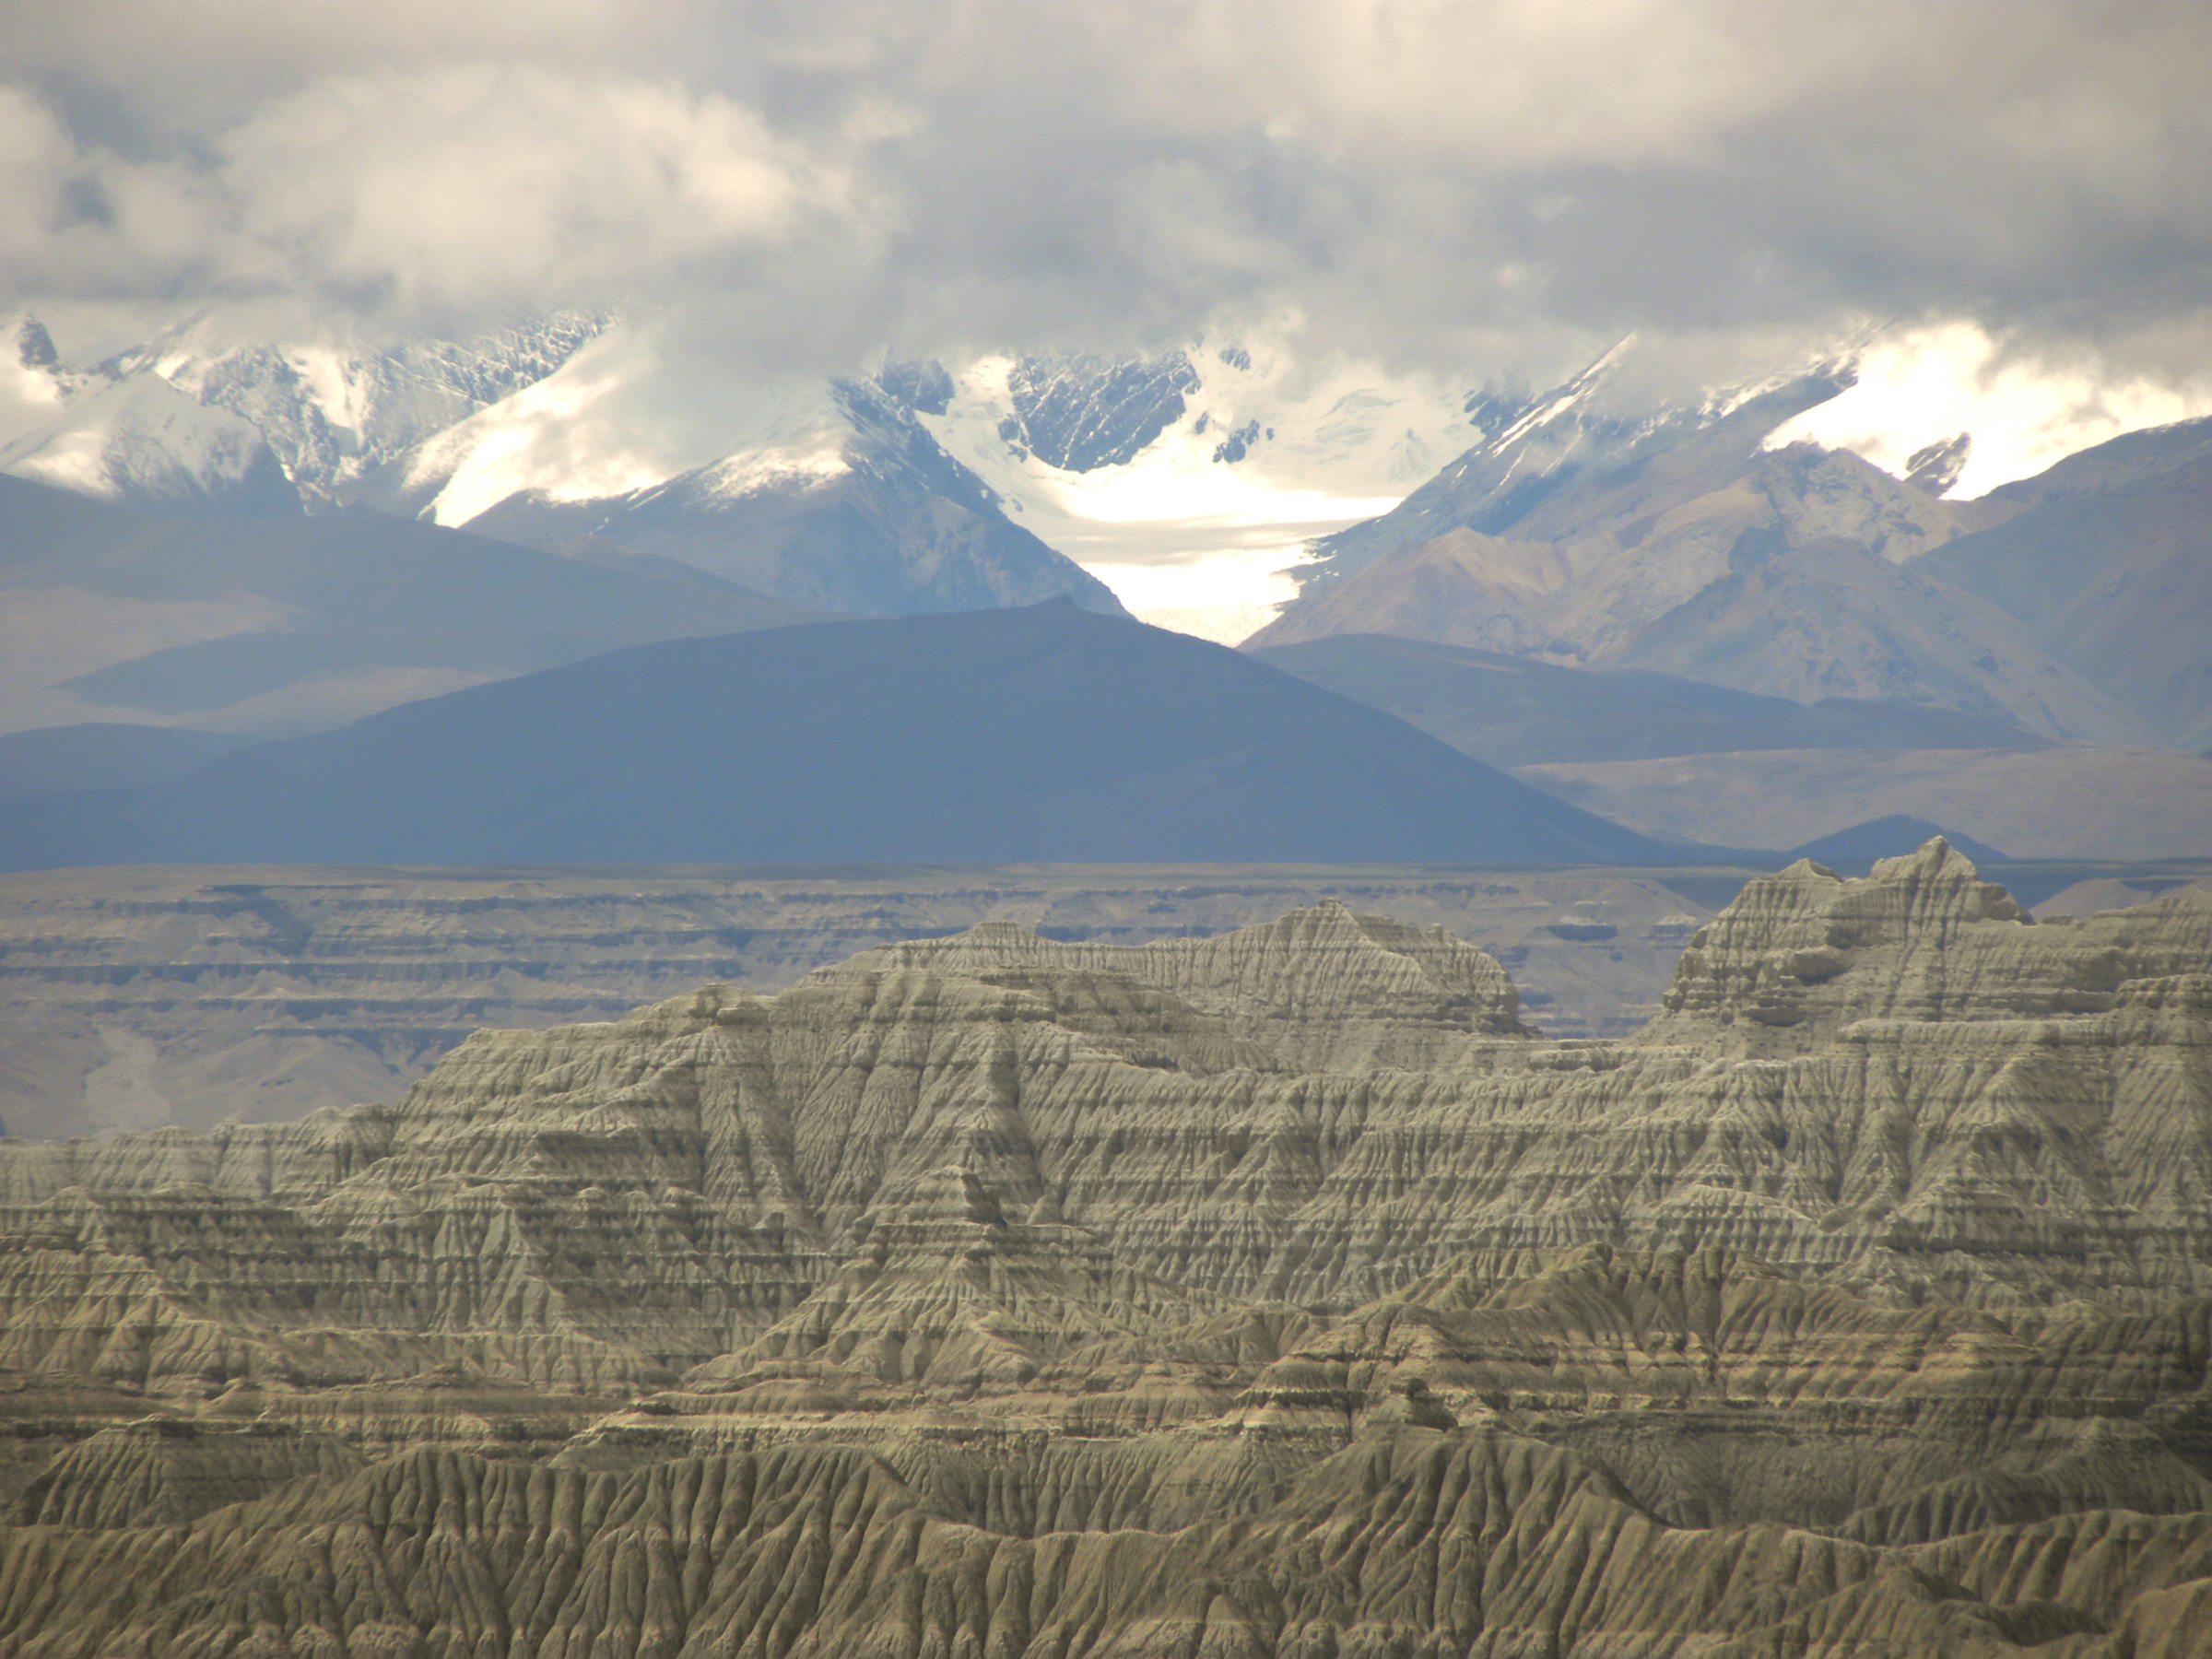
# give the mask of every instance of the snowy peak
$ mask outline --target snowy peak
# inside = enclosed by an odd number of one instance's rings
[[[1919,458],[1924,477],[1900,479],[1847,450],[1776,440],[1786,424],[1849,386],[1850,369],[1827,363],[1805,373],[1725,393],[1632,422],[1614,418],[1571,385],[1517,418],[1386,515],[1322,544],[1331,561],[1253,644],[1274,646],[1340,634],[1384,633],[1612,669],[1647,669],[1806,702],[1830,697],[1914,703],[2005,718],[2048,737],[2138,743],[2149,729],[2108,673],[2088,674],[2064,661],[1996,599],[1939,574],[1928,556],[1960,542],[1987,512],[1941,500],[1928,486],[1966,453],[1957,441]]]
[[[209,338],[206,323],[195,319],[85,371],[67,369],[45,327],[28,316],[15,325],[16,363],[6,366],[13,408],[0,469],[147,507],[250,512],[324,509],[354,499],[363,479],[425,440],[556,371],[609,323],[606,316],[564,314],[468,341],[424,341],[387,349],[346,343],[227,345]]]
[[[1285,572],[1306,558],[1311,540],[1382,512],[1465,446],[1474,429],[1464,387],[1303,349],[1309,342],[1256,337],[1195,343],[1186,350],[1118,360],[1074,354],[985,357],[960,367],[927,405],[907,403],[945,450],[994,490],[1008,514],[1101,577],[1141,618],[1233,644],[1265,622],[1297,590]]]
[[[361,478],[419,443],[557,371],[612,321],[604,314],[561,313],[522,326],[463,341],[427,340],[383,350],[340,345],[247,346],[210,355],[171,351],[159,359],[157,371],[206,405],[229,410],[259,427],[304,495],[315,503],[345,501]]]
[[[119,503],[171,512],[209,512],[252,517],[296,515],[300,510],[300,495],[257,426],[224,410],[206,406],[154,373],[142,371],[106,384],[94,382],[64,402],[51,418],[0,449],[0,471]]]
[[[1383,374],[1368,365],[1340,362],[1317,370],[1283,350],[1231,343],[1147,357],[1112,359],[1080,353],[979,359],[956,376],[927,364],[936,395],[925,406],[900,392],[915,370],[898,364],[879,383],[923,417],[942,443],[1023,511],[1034,504],[1052,512],[1079,501],[1108,522],[1159,516],[1245,518],[1264,497],[1286,498],[1270,516],[1284,522],[1360,516],[1320,502],[1357,502],[1371,512],[1426,477],[1480,429],[1471,397],[1443,385]],[[1168,512],[1155,515],[1139,498],[1172,499]]]
[[[1006,376],[1006,392],[1013,408],[1000,422],[999,436],[1011,445],[1025,449],[1050,466],[1080,474],[1129,464],[1186,411],[1185,394],[1198,390],[1200,379],[1186,353],[1173,352],[1155,358],[1115,360],[1083,355],[1027,356],[1015,360]]]
[[[1694,402],[1640,415],[1618,414],[1594,396],[1630,342],[1624,342],[1565,384],[1512,410],[1513,400],[1493,394],[1475,401],[1478,419],[1497,425],[1496,434],[1465,452],[1387,513],[1315,542],[1313,560],[1296,573],[1304,591],[1329,584],[1395,553],[1461,529],[1481,535],[1549,539],[1575,531],[1611,527],[1590,521],[1594,506],[1609,499],[1641,515],[1690,500],[1752,465],[1769,436],[1790,418],[1835,396],[1850,384],[1848,368],[1830,364],[1754,386],[1712,392]]]
[[[927,399],[929,378],[916,371],[893,395],[880,381],[846,380],[793,393],[767,407],[735,448],[675,476],[606,495],[565,495],[539,488],[512,492],[466,522],[480,534],[560,552],[594,536],[647,554],[677,559],[787,601],[825,610],[902,614],[994,608],[1066,597],[1092,611],[1121,614],[1112,591],[1004,513],[996,492],[944,450],[912,406],[917,383]],[[439,499],[441,514],[462,488],[476,488],[465,463]],[[540,430],[535,441],[558,450],[558,434]]]

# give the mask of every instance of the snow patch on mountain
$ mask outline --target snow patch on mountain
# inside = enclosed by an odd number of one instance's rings
[[[344,500],[357,481],[431,437],[557,371],[608,326],[612,318],[594,313],[559,313],[524,325],[462,341],[425,340],[380,350],[347,342],[248,346],[210,352],[188,338],[147,349],[157,373],[212,406],[228,409],[260,427],[290,476],[312,504]]]
[[[724,497],[796,479],[834,477],[843,465],[837,453],[846,422],[824,382],[738,383],[707,365],[670,360],[650,332],[618,327],[594,340],[549,375],[446,429],[369,481],[365,499],[392,510],[424,512],[443,525],[463,525],[512,496],[529,494],[558,503],[629,496],[708,466],[718,466]]]
[[[420,341],[383,349],[354,341],[239,345],[219,339],[204,318],[189,320],[87,371],[67,368],[37,320],[19,316],[6,325],[18,349],[0,367],[0,467],[115,500],[260,512],[324,509],[352,498],[362,479],[469,415],[553,372],[608,324],[606,317],[565,313],[469,341]]]
[[[1018,523],[1108,582],[1140,616],[1231,641],[1263,624],[1295,589],[1285,575],[1314,536],[1384,511],[1479,431],[1469,397],[1436,383],[1395,380],[1353,364],[1303,371],[1288,351],[1229,345],[1144,359],[987,358],[952,372],[935,362],[886,362],[874,381]],[[631,497],[682,477],[691,498],[710,489],[721,500],[831,485],[848,470],[852,414],[824,382],[744,384],[665,347],[650,328],[623,325],[589,341],[554,372],[446,429],[364,480],[360,495],[374,505],[464,525],[513,497],[564,503]],[[1176,397],[1183,408],[1154,430],[1158,411]],[[1047,452],[1081,465],[1056,465],[1032,445],[1042,436]],[[1149,431],[1126,461],[1114,458]]]
[[[1841,394],[1779,427],[1767,440],[1771,448],[1805,441],[1852,452],[1897,477],[1913,478],[1947,500],[1973,500],[2005,484],[2039,474],[2065,457],[2125,433],[2212,414],[2212,386],[2181,390],[2139,377],[2113,376],[2085,363],[2053,363],[2009,353],[2002,342],[1973,323],[1959,322],[1880,333],[1854,354],[1856,383]]]
[[[257,426],[225,410],[206,406],[154,372],[140,372],[88,387],[60,404],[50,418],[0,448],[0,470],[105,500],[176,510],[241,512],[255,515],[299,512],[300,498]]]
[[[1106,582],[1140,618],[1233,643],[1264,624],[1297,589],[1289,575],[1315,537],[1384,512],[1478,434],[1467,395],[1439,382],[1387,375],[1367,365],[1338,361],[1315,370],[1277,343],[1237,341],[1115,366],[1098,359],[988,357],[963,369],[941,409],[915,411],[945,449],[993,487],[1008,514]],[[1173,400],[1182,406],[1138,448],[1128,442]],[[1058,418],[1051,445],[1035,446],[1040,408]]]

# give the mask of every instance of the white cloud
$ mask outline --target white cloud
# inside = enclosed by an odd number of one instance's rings
[[[843,191],[833,173],[771,135],[755,112],[722,96],[692,94],[676,84],[580,79],[535,69],[476,65],[324,82],[269,107],[225,139],[221,177],[236,206],[241,253],[270,283],[331,286],[465,310],[607,296],[704,265],[721,266],[791,239],[807,215],[835,211]]]
[[[475,313],[633,293],[732,318],[710,345],[733,361],[845,359],[885,338],[910,349],[1173,343],[1225,305],[1300,307],[1321,339],[1400,366],[1519,367],[1535,378],[1633,327],[1680,336],[1822,335],[1842,315],[1968,316],[1996,331],[2095,341],[2196,304],[2211,276],[2212,39],[2197,0],[2083,7],[2067,0],[2019,0],[2006,8],[1868,0],[1847,12],[1803,0],[1148,0],[1144,6],[1038,6],[1030,0],[678,0],[639,9],[602,0],[338,1],[312,8],[257,0],[24,0],[1,18],[0,182],[19,209],[0,230],[0,303],[97,294],[198,302],[290,296],[356,311]]]
[[[76,148],[64,126],[42,103],[18,88],[0,85],[0,180],[6,180],[9,211],[0,215],[0,257],[13,263],[41,246],[48,236],[76,160]]]
[[[1848,392],[1784,425],[1770,440],[1775,445],[1803,440],[1853,451],[1900,477],[1916,450],[1966,433],[1972,437],[1967,465],[1949,494],[1962,500],[2041,471],[2067,454],[2136,429],[2212,414],[2212,382],[2179,387],[2112,369],[2092,359],[2060,359],[2005,344],[1971,321],[1956,321],[1892,332],[1872,342],[1859,358],[1859,380]]]
[[[672,80],[582,76],[520,65],[451,65],[325,79],[267,104],[198,148],[137,156],[75,139],[50,105],[17,88],[0,87],[0,179],[14,207],[0,229],[0,280],[18,301],[104,295],[220,305],[266,300],[416,326],[489,322],[535,309],[717,288],[740,293],[794,253],[818,262],[875,240],[852,178],[838,161],[774,134],[755,110],[723,94],[695,92]]]

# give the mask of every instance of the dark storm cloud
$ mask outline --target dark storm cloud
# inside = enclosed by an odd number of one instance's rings
[[[2212,251],[2212,39],[2199,5],[1781,3],[1392,4],[1384,0],[1166,0],[1114,6],[979,0],[851,0],[624,8],[593,0],[308,6],[76,2],[15,8],[0,29],[0,174],[19,210],[0,231],[0,273],[14,295],[312,303],[399,324],[616,298],[689,306],[733,353],[841,358],[877,343],[1153,345],[1240,309],[1297,307],[1321,338],[1403,361],[1566,358],[1632,326],[1718,342],[1830,330],[1851,316],[1964,315],[2032,337],[2099,340],[2195,374]]]

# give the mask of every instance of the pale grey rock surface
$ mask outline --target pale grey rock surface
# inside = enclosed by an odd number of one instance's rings
[[[1479,943],[1511,966],[1527,1022],[1566,1038],[1625,1034],[1653,1014],[1682,944],[1749,873],[1191,867],[752,870],[396,870],[255,867],[72,871],[0,875],[0,1118],[19,1135],[48,1136],[297,1117],[317,1107],[394,1098],[472,1030],[603,1019],[711,979],[771,992],[865,948],[1010,922],[1058,939],[1115,944],[1230,931],[1330,896]],[[2138,900],[2118,884],[2095,909]]]
[[[421,1652],[1162,1655],[1394,1651],[1477,1655],[2187,1655],[2212,1635],[2207,1386],[2212,1284],[2212,901],[2193,888],[2070,924],[2041,923],[1939,841],[1850,881],[1806,863],[1756,881],[1689,942],[1660,1017],[1631,1041],[1559,1044],[1521,1030],[1499,965],[1450,937],[1324,903],[1226,936],[1112,948],[996,926],[871,951],[767,998],[712,984],[606,1022],[473,1036],[402,1100],[280,1124],[0,1147],[0,1407],[18,1423],[17,1525],[0,1530],[0,1637],[22,1653]]]

